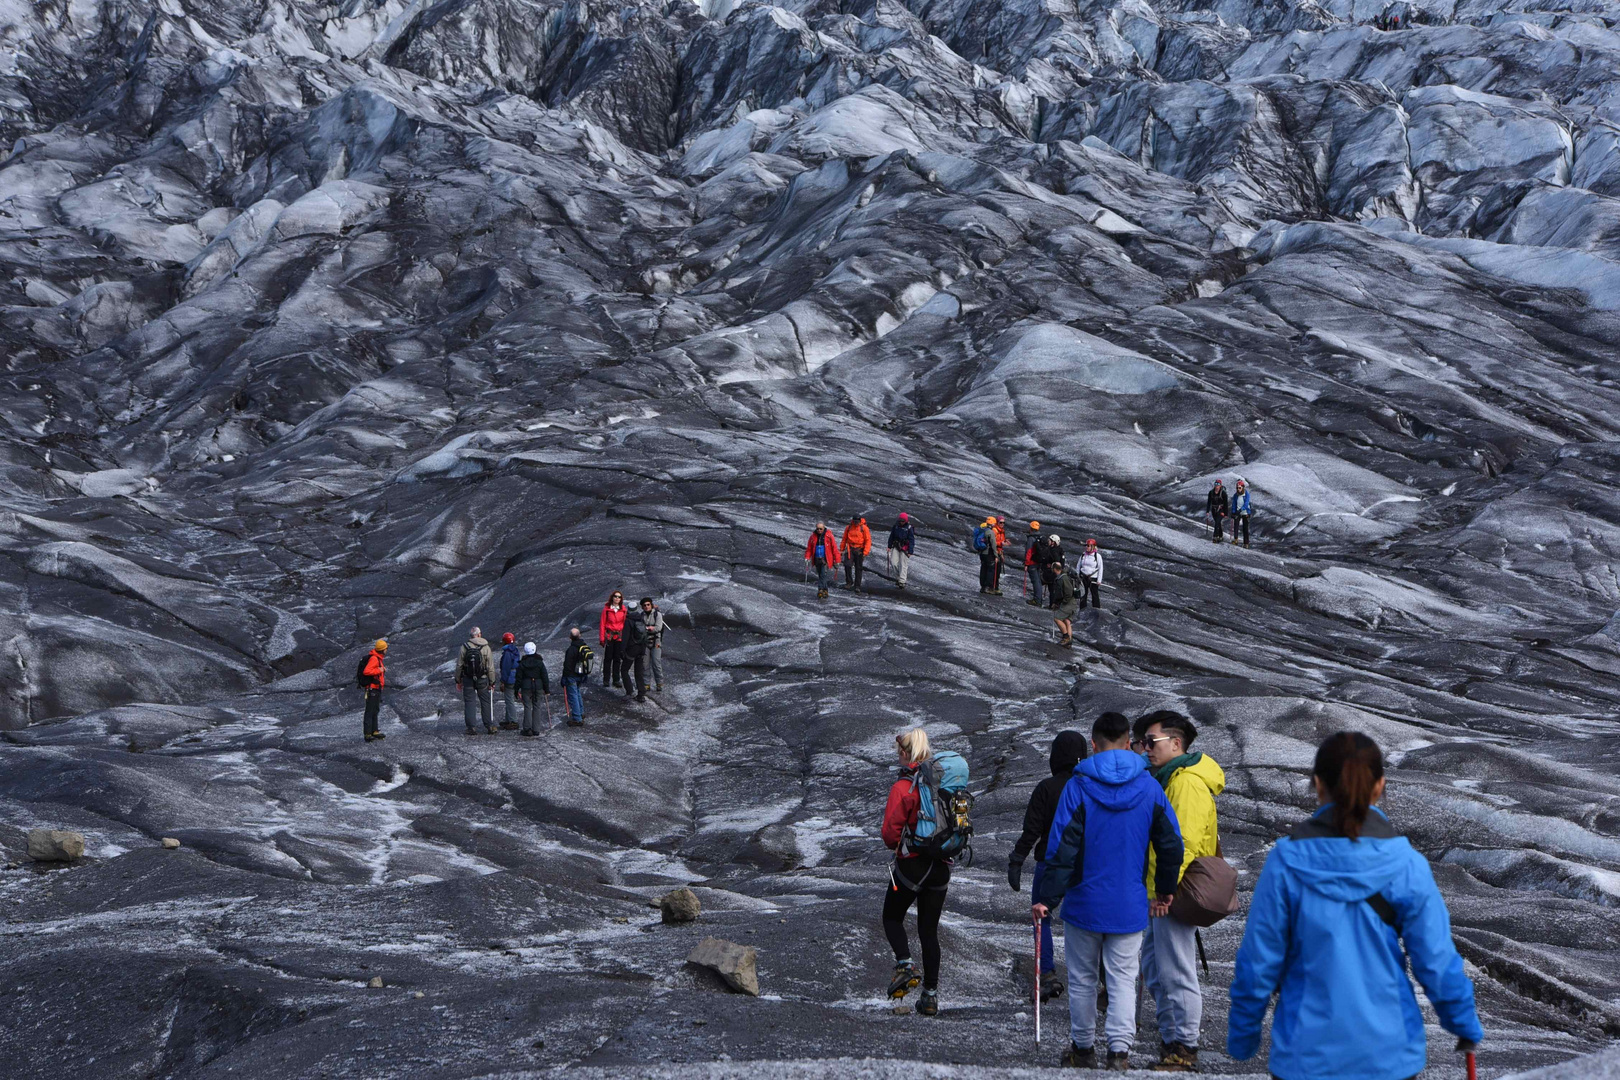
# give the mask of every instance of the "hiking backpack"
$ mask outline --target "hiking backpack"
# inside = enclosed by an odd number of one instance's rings
[[[357,687],[363,689],[369,689],[366,680],[367,676],[365,670],[368,664],[371,654],[369,652],[361,656],[357,666],[356,675],[356,679]]]
[[[576,676],[585,677],[591,674],[592,661],[594,657],[594,651],[587,645],[581,644],[578,650],[575,671],[571,673]]]
[[[485,663],[482,649],[469,644],[463,645],[460,673],[462,682],[474,682],[480,679],[489,677],[489,672]]]
[[[975,553],[984,553],[990,546],[989,529],[984,526],[976,526],[971,534],[970,547]]]
[[[958,753],[941,750],[919,766],[913,779],[913,787],[920,797],[916,824],[906,832],[903,846],[907,853],[943,859],[963,859],[962,865],[970,866],[972,862],[971,838],[974,830],[970,818],[974,797],[968,789],[969,775],[967,763]]]

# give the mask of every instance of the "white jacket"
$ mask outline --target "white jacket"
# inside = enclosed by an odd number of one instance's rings
[[[1082,577],[1094,580],[1100,588],[1103,580],[1103,560],[1100,552],[1089,552],[1083,554],[1079,562],[1078,570]]]

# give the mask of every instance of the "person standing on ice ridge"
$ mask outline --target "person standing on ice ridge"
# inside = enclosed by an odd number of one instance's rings
[[[630,611],[625,623],[623,636],[627,670],[627,696],[630,692],[628,684],[632,682],[636,685],[635,700],[643,703],[647,697],[647,654],[649,650],[650,636],[647,619],[651,609],[651,598],[643,598],[637,608]]]
[[[1087,539],[1083,555],[1079,561],[1078,570],[1082,592],[1079,605],[1084,606],[1088,598],[1093,608],[1100,608],[1100,589],[1103,579],[1103,560],[1095,539]]]
[[[1058,572],[1051,587],[1052,609],[1055,624],[1060,634],[1059,645],[1066,647],[1072,646],[1072,620],[1077,612],[1076,585],[1074,578],[1070,571],[1058,562]]]
[[[551,692],[547,670],[534,642],[524,643],[521,657],[516,669],[516,693],[523,706],[523,725],[520,736],[537,736],[542,707],[540,697],[543,692],[548,697]]]
[[[1035,851],[1036,861],[1031,884],[1031,903],[1038,902],[1045,869],[1045,859],[1050,829],[1060,796],[1076,766],[1087,754],[1086,735],[1077,731],[1062,731],[1052,741],[1049,756],[1050,775],[1037,782],[1027,803],[1022,831],[1011,852],[1008,863],[1008,883],[1015,893],[1020,892],[1022,867],[1031,850]],[[1040,972],[1040,993],[1043,1001],[1061,994],[1064,988],[1055,971],[1054,946],[1050,914],[1041,919]]]
[[[518,730],[516,693],[517,681],[517,668],[522,656],[522,650],[515,642],[515,635],[509,632],[502,635],[503,650],[499,665],[499,671],[504,703],[503,721],[497,726],[502,730]]]
[[[988,517],[975,527],[971,535],[972,547],[978,555],[980,563],[979,581],[981,594],[991,593],[994,588],[996,553],[994,523],[994,517]]]
[[[1058,577],[1065,569],[1065,557],[1062,549],[1061,536],[1055,533],[1048,533],[1045,537],[1044,541],[1037,550],[1036,557],[1047,592],[1050,605],[1056,608],[1056,601],[1052,594]]]
[[[464,719],[468,736],[478,734],[474,726],[475,710],[486,732],[492,735],[496,732],[492,712],[492,683],[495,672],[491,650],[488,641],[482,637],[481,628],[473,626],[469,638],[458,651],[456,659],[456,687],[463,695]]]
[[[830,587],[836,576],[835,569],[841,560],[836,540],[822,521],[816,527],[806,543],[805,560],[815,568],[818,587],[817,598],[824,600],[828,598]]]
[[[995,562],[993,570],[993,577],[990,593],[998,596],[1002,595],[1000,584],[1004,568],[1004,551],[1007,541],[1004,517],[991,517],[995,540]]]
[[[1265,1011],[1276,994],[1268,1069],[1278,1080],[1406,1080],[1422,1073],[1428,1061],[1423,1020],[1407,968],[1422,986],[1444,1030],[1459,1038],[1459,1050],[1469,1050],[1483,1038],[1470,980],[1453,942],[1448,913],[1428,863],[1375,807],[1385,793],[1383,758],[1377,743],[1362,733],[1338,732],[1320,744],[1311,773],[1319,810],[1273,846],[1256,885],[1231,984],[1227,1049],[1232,1058],[1245,1061],[1258,1053]]]
[[[951,875],[951,860],[913,851],[910,846],[916,832],[923,799],[918,787],[926,779],[919,775],[933,756],[926,732],[920,726],[895,738],[901,772],[888,794],[881,829],[882,840],[895,855],[882,913],[883,927],[896,961],[888,994],[891,999],[900,999],[920,982],[911,959],[904,921],[907,912],[915,902],[919,941],[923,955],[922,994],[916,1012],[927,1017],[937,1015],[940,956],[938,928]]]
[[[1222,543],[1224,520],[1229,511],[1229,499],[1222,479],[1217,478],[1207,497],[1207,513],[1211,520],[1213,528],[1213,543]]]
[[[640,604],[643,619],[648,635],[646,655],[652,676],[654,692],[661,692],[663,688],[662,644],[666,624],[661,611],[651,598],[643,597]]]
[[[1252,503],[1245,479],[1238,476],[1230,504],[1230,514],[1232,521],[1232,542],[1237,543],[1240,523],[1242,528],[1243,544],[1246,548],[1250,546],[1249,520],[1252,513]]]
[[[852,517],[843,534],[845,587],[857,592],[861,591],[864,563],[872,548],[872,534],[864,517],[857,515]]]
[[[599,621],[599,645],[603,647],[604,658],[602,667],[604,688],[619,687],[631,692],[631,676],[624,649],[623,635],[628,612],[623,600],[623,593],[615,589],[610,595],[602,610]]]
[[[894,575],[897,588],[903,591],[907,586],[910,559],[914,553],[915,543],[915,530],[907,513],[901,511],[889,535],[887,545],[887,559],[890,573]]]
[[[364,659],[357,674],[357,681],[364,694],[363,734],[366,742],[387,738],[379,729],[380,704],[385,682],[385,660],[388,644],[385,639],[377,639],[372,649]]]
[[[1024,559],[1024,566],[1028,587],[1027,605],[1040,607],[1045,606],[1046,587],[1044,578],[1041,572],[1040,549],[1043,543],[1043,538],[1039,531],[1041,527],[1039,521],[1031,521]]]
[[[584,726],[583,689],[589,678],[593,653],[582,637],[580,628],[575,627],[570,630],[570,639],[563,658],[561,681],[569,715],[568,726]]]

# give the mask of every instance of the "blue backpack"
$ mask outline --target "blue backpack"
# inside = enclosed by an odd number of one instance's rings
[[[916,823],[903,837],[903,848],[907,853],[943,859],[961,858],[964,865],[972,865],[971,839],[973,828],[970,818],[974,797],[968,789],[969,773],[966,761],[954,751],[940,751],[919,766],[913,779],[913,788],[919,795],[919,808]]]
[[[978,526],[973,530],[971,542],[972,551],[983,553],[990,547],[989,529],[983,526]]]

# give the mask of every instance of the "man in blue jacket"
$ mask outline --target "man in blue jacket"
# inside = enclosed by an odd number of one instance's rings
[[[502,636],[503,646],[499,670],[500,680],[505,706],[504,717],[499,726],[499,730],[519,730],[521,726],[518,722],[518,704],[516,700],[517,668],[523,654],[521,649],[515,642],[515,634],[508,632]]]
[[[1108,1003],[1105,1027],[1107,1069],[1126,1071],[1135,1034],[1135,984],[1142,941],[1150,915],[1165,915],[1176,886],[1184,850],[1178,824],[1162,787],[1149,775],[1142,757],[1130,751],[1130,722],[1118,712],[1102,713],[1092,728],[1093,756],[1080,762],[1062,794],[1050,828],[1045,875],[1032,914],[1038,920],[1057,907],[1065,925],[1065,952],[1070,989],[1071,1045],[1060,1061],[1065,1066],[1096,1068],[1096,1006],[1099,956],[1106,974]],[[1149,847],[1156,853],[1155,898],[1150,902],[1146,882]]]

